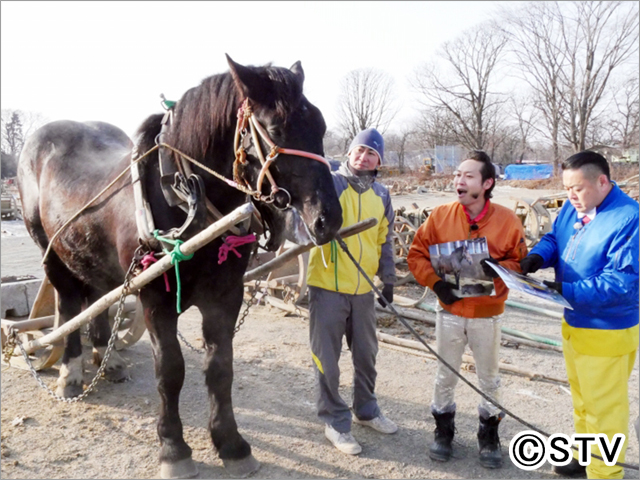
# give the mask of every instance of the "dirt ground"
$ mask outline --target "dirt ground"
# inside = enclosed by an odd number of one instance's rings
[[[458,406],[454,460],[444,464],[431,461],[426,453],[435,426],[428,409],[433,389],[436,361],[379,344],[377,394],[384,413],[399,424],[399,432],[389,437],[355,424],[352,432],[364,449],[357,457],[344,455],[330,445],[315,414],[315,381],[308,346],[308,319],[261,304],[252,308],[235,341],[234,411],[240,431],[252,446],[254,455],[262,464],[254,478],[556,478],[548,464],[533,472],[520,470],[508,460],[509,439],[526,428],[507,416],[500,428],[505,463],[503,470],[485,470],[478,464],[476,440],[478,396],[467,386],[459,382],[456,399]],[[149,339],[146,333],[139,342],[121,353],[129,364],[131,380],[118,385],[101,381],[96,390],[83,402],[75,404],[59,403],[47,395],[26,370],[2,370],[1,437],[1,478],[158,478],[158,443],[155,426],[159,402],[155,384]],[[509,410],[549,433],[573,433],[569,387],[561,383],[533,380],[520,375],[502,373],[503,404]],[[212,448],[206,427],[209,411],[202,370],[202,355],[184,347],[187,372],[181,400],[181,413],[187,442],[191,445],[201,478],[229,478]],[[2,276],[31,274],[41,278],[40,255],[19,221],[2,222]],[[561,379],[566,377],[562,354],[503,341],[500,361],[519,368]],[[560,319],[507,306],[502,322],[504,326],[560,340]],[[394,207],[417,203],[421,208],[453,200],[449,193],[393,196]],[[194,346],[200,339],[200,314],[190,309],[180,318],[180,331]],[[498,186],[495,201],[509,205],[513,196],[526,196],[533,199],[548,192]],[[343,398],[350,398],[353,369],[345,346],[341,360]],[[379,318],[380,331],[409,339],[405,328],[386,314]],[[638,417],[638,360],[630,380],[631,421]],[[510,298],[559,312],[558,306],[513,293]],[[638,441],[632,426],[627,462],[638,464]],[[411,284],[397,289],[398,294],[418,299],[423,289]],[[433,328],[416,321],[409,322],[433,344]],[[45,384],[54,387],[58,372],[57,367],[41,373]],[[97,367],[89,365],[84,377],[87,382],[92,379]],[[464,376],[477,385],[475,373],[463,370]],[[626,478],[638,478],[638,471],[626,470]],[[404,265],[398,265],[400,275],[406,273]],[[550,278],[550,271],[543,271],[541,277]]]

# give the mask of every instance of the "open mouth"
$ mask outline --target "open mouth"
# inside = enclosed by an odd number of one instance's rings
[[[314,236],[310,232],[309,228],[296,208],[293,205],[287,213],[287,219],[285,229],[285,238],[294,243],[300,245],[306,245],[312,243],[316,244]]]
[[[467,194],[467,190],[458,188],[460,189],[455,190],[457,191],[456,192],[459,198],[460,198],[466,195]]]

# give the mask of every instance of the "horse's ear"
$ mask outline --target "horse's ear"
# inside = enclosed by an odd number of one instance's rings
[[[299,79],[301,85],[304,81],[305,77],[303,69],[300,61],[298,61],[294,63],[290,69]]]
[[[236,86],[242,95],[256,101],[260,101],[265,95],[265,84],[264,79],[252,69],[239,64],[233,61],[227,53],[226,55],[232,77]]]

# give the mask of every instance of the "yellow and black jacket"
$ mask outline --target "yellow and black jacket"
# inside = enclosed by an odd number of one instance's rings
[[[362,233],[344,239],[351,253],[371,279],[377,274],[383,282],[393,284],[396,280],[393,244],[393,225],[395,217],[388,190],[381,184],[375,181],[375,173],[357,176],[350,170],[345,161],[333,175],[334,183],[343,210],[343,228],[371,217],[378,219],[378,224]],[[320,247],[314,247],[311,251],[309,260],[308,285],[346,294],[364,294],[371,291],[371,287],[337,243],[333,241]]]

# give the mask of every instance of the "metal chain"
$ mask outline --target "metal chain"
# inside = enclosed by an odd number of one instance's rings
[[[246,303],[246,307],[243,313],[234,330],[233,335],[237,333],[245,321],[251,307],[254,303],[254,301],[258,293],[261,280],[257,279],[252,293],[250,299]]]
[[[66,398],[58,395],[45,384],[41,377],[35,369],[19,338],[14,332],[10,332],[10,337],[13,333],[13,339],[21,351],[23,357],[32,375],[38,384],[52,397],[56,400],[67,403],[76,403],[83,400],[91,393],[102,376],[107,366],[108,360],[115,345],[118,335],[120,325],[123,319],[122,313],[124,308],[125,299],[129,294],[129,285],[132,278],[134,269],[137,264],[136,255],[134,255],[130,266],[126,274],[115,317],[110,339],[99,369],[89,385],[80,395],[72,398]]]
[[[239,330],[246,318],[257,294],[260,283],[260,280],[256,280],[255,288],[250,299],[246,303],[246,308],[243,313],[238,323],[233,332],[234,336]],[[194,346],[183,336],[178,329],[177,335],[182,342],[191,350],[200,354],[204,354],[206,350],[204,349],[200,349]]]
[[[302,317],[303,315],[299,307],[296,303],[296,294],[299,293],[296,289],[289,286],[285,284],[283,292],[283,301],[293,307],[295,314]]]
[[[205,349],[200,349],[194,346],[183,336],[179,330],[178,329],[177,334],[177,335],[182,342],[191,350],[200,354],[204,354],[205,353]]]

